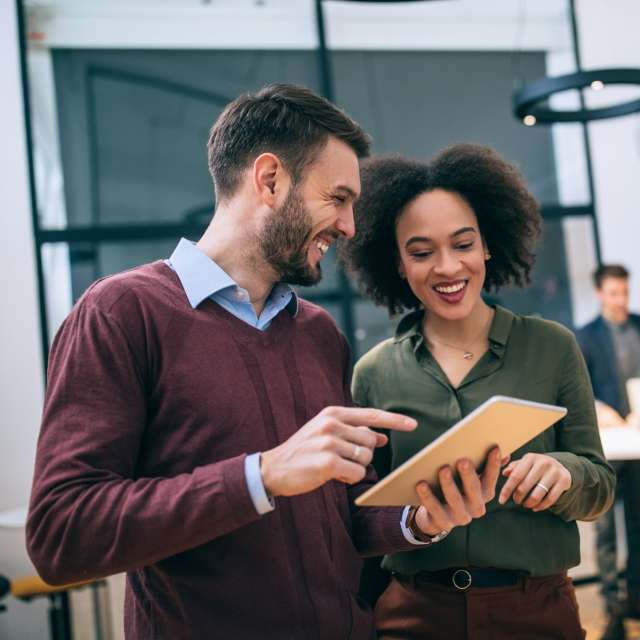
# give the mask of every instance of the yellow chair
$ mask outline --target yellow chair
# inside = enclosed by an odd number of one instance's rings
[[[10,581],[6,577],[0,576],[0,599],[9,593],[16,598],[27,602],[38,597],[47,597],[49,601],[49,626],[51,640],[72,640],[71,618],[69,604],[69,591],[90,587],[96,595],[96,589],[100,587],[106,588],[106,580],[90,580],[72,583],[59,586],[53,586],[46,583],[37,574],[14,579]],[[94,596],[94,614],[98,623],[96,630],[96,635],[99,639],[103,638],[100,627],[101,616],[97,604],[97,600]],[[1,607],[1,611],[7,607]]]

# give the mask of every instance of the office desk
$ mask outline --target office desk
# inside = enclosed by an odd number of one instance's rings
[[[605,457],[610,461],[616,461],[640,459],[640,428],[633,426],[627,427],[614,427],[601,429],[600,432]]]

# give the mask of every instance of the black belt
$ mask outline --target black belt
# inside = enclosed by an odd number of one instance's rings
[[[411,575],[395,575],[402,582],[408,582],[415,587],[433,584],[456,588],[462,592],[472,587],[482,588],[516,586],[526,574],[520,571],[502,569],[465,567],[455,568],[455,567],[437,571],[424,571]]]

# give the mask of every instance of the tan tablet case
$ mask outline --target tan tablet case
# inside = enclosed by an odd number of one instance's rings
[[[453,464],[460,458],[469,458],[477,469],[484,462],[487,454],[497,444],[503,456],[509,455],[567,414],[566,408],[502,396],[493,396],[375,485],[356,499],[356,504],[360,506],[397,506],[420,504],[414,488],[419,481],[425,480],[432,486],[437,486],[437,472],[444,465]]]

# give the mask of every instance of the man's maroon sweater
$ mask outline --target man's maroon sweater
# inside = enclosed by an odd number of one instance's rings
[[[372,638],[371,611],[356,598],[362,557],[412,548],[400,532],[400,509],[359,509],[352,501],[374,481],[373,474],[355,487],[332,481],[314,492],[291,498],[276,498],[276,510],[261,517],[256,512],[245,481],[244,460],[247,454],[275,447],[326,406],[349,404],[350,351],[327,312],[301,299],[296,317],[283,310],[265,332],[256,330],[208,299],[193,310],[175,273],[161,261],[95,283],[77,304],[54,340],[27,530],[28,551],[45,581],[58,584],[127,571],[125,628],[127,639],[179,639],[202,638],[331,640]]]

